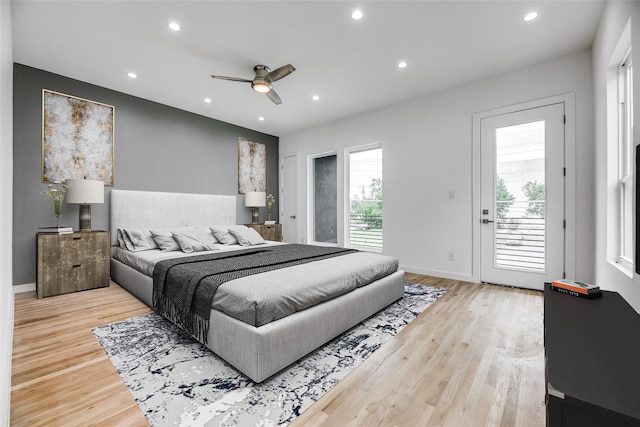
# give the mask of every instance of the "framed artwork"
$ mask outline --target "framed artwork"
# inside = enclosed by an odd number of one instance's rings
[[[89,179],[103,181],[105,186],[114,186],[114,107],[109,105],[43,89],[42,102],[42,182],[47,183],[69,179]]]
[[[242,138],[238,138],[238,194],[244,194],[249,191],[257,191],[266,192],[266,145],[264,144],[252,141]]]

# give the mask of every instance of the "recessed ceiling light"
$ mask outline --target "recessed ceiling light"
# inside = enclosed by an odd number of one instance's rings
[[[406,68],[407,66],[407,62],[403,61],[400,61],[398,64],[398,68]]]
[[[353,11],[351,17],[355,20],[360,20],[363,16],[363,15],[362,11],[358,10],[354,10],[356,11]]]
[[[208,98],[204,98],[204,102],[207,103],[211,103],[212,101],[212,99],[207,97]]]
[[[264,121],[265,119],[265,118],[261,116],[257,119],[260,121]]]
[[[525,22],[526,21],[531,21],[537,18],[538,15],[537,12],[530,12],[523,18]]]
[[[315,101],[319,100],[319,96],[317,95],[313,95],[312,99]]]
[[[178,23],[174,22],[170,22],[168,25],[169,28],[174,31],[180,31],[181,29],[180,25]]]
[[[133,72],[128,72],[127,75],[129,78],[135,79],[137,78],[137,74]]]

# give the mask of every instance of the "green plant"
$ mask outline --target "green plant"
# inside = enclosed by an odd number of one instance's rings
[[[521,189],[529,201],[527,211],[526,209],[526,214],[532,216],[536,216],[544,218],[545,214],[545,187],[543,183],[539,183],[535,180],[526,183]]]
[[[508,212],[510,207],[515,199],[515,196],[509,192],[504,181],[501,177],[497,176],[496,179],[496,214],[499,219],[504,219]]]
[[[275,200],[274,196],[272,194],[268,194],[266,198],[267,205],[268,211],[268,217],[270,221],[273,205],[275,201]]]
[[[52,198],[54,202],[54,216],[56,220],[58,226],[59,226],[59,222],[62,216],[62,202],[67,189],[67,185],[59,181],[55,181],[55,182],[48,184],[46,188],[41,191],[41,194]]]
[[[351,216],[359,218],[371,228],[380,228],[382,225],[382,178],[374,178],[369,185],[369,195],[367,196],[363,187],[362,195],[363,199],[352,202],[351,212]]]

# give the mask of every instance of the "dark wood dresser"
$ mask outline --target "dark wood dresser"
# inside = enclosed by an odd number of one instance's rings
[[[94,231],[90,232],[77,232],[70,234],[57,234],[37,233],[37,294],[39,298],[90,289],[109,286],[110,271],[109,252],[110,241],[109,232],[103,231]]]

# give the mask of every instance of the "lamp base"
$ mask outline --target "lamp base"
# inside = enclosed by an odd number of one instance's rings
[[[91,232],[91,204],[79,204],[79,228],[81,232]]]
[[[252,207],[252,224],[256,224],[259,223],[259,208],[257,207]]]

